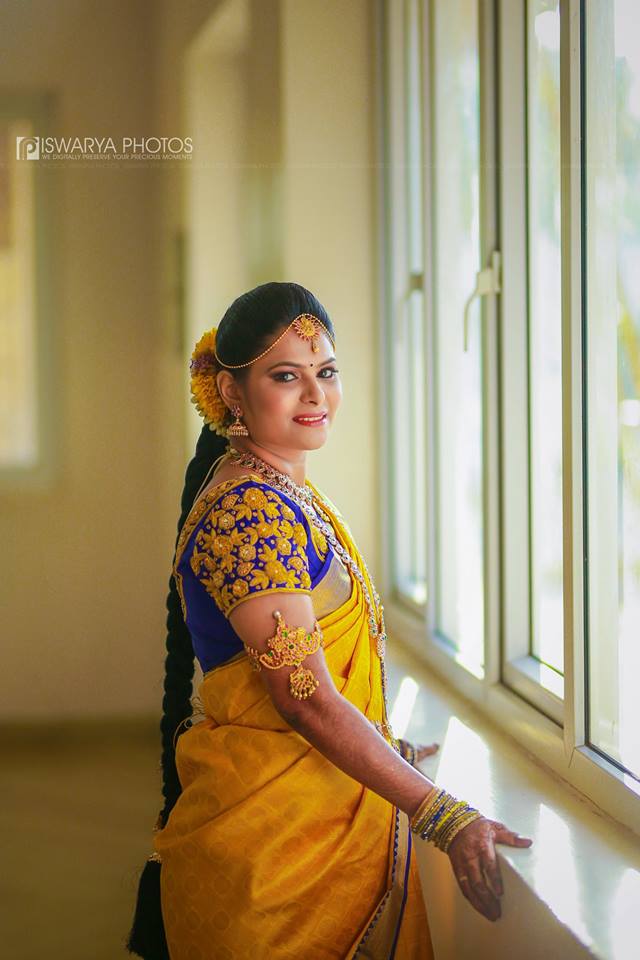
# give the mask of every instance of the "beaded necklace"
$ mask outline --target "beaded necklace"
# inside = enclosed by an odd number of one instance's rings
[[[262,475],[269,484],[281,490],[295,502],[314,525],[325,537],[335,552],[353,575],[361,584],[368,613],[369,636],[375,641],[376,652],[380,662],[385,721],[376,721],[374,725],[382,732],[386,731],[394,744],[396,740],[388,720],[387,680],[384,660],[387,636],[385,628],[381,599],[374,585],[366,563],[359,551],[359,556],[373,590],[372,598],[367,582],[358,564],[338,540],[325,511],[332,508],[323,499],[319,492],[314,492],[310,487],[298,485],[289,475],[283,473],[252,453],[239,451],[229,446],[227,453],[230,460]]]

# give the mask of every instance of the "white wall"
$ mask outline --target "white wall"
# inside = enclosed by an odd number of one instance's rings
[[[157,189],[153,171],[69,161],[48,173],[53,202],[54,278],[57,291],[55,339],[59,361],[54,388],[62,422],[58,424],[60,471],[49,491],[2,494],[0,536],[4,551],[2,579],[2,676],[0,682],[0,717],[7,719],[149,712],[155,704],[150,677],[160,675],[156,652],[161,643],[166,572],[166,524],[159,515],[159,455],[158,378]],[[0,63],[0,84],[5,90],[53,92],[57,106],[51,130],[61,136],[151,134],[153,91],[153,3],[62,1],[55,4],[33,2],[5,4],[0,15],[3,53]]]
[[[96,716],[159,715],[164,664],[165,601],[185,467],[201,422],[188,402],[187,363],[194,331],[212,326],[239,292],[267,279],[292,279],[314,290],[334,318],[345,400],[329,444],[310,461],[309,475],[340,505],[375,576],[378,565],[375,411],[374,194],[371,37],[372,5],[365,0],[222,0],[144,2],[61,0],[54,10],[42,0],[4,5],[0,27],[6,41],[0,65],[0,86],[54,91],[58,99],[53,132],[68,136],[177,135],[206,134],[207,102],[217,121],[217,139],[195,144],[192,185],[179,162],[158,167],[63,164],[54,177],[55,272],[59,292],[56,337],[60,361],[56,385],[62,411],[60,473],[51,490],[2,495],[0,531],[5,549],[2,589],[4,662],[0,687],[0,721]],[[197,307],[181,347],[176,291],[175,237],[180,229],[198,243],[188,291]],[[220,25],[226,18],[240,25],[235,59]],[[198,220],[193,202],[207,195],[214,216]]]
[[[337,0],[283,0],[283,106],[285,175],[285,279],[293,279],[313,290],[328,310],[335,324],[337,357],[344,390],[344,400],[327,447],[312,458],[310,475],[334,500],[344,514],[375,580],[379,575],[377,408],[377,336],[375,202],[377,171],[374,165],[374,125],[373,2],[354,0],[346,4]]]

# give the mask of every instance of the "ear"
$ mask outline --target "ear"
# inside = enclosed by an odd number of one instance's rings
[[[239,391],[237,382],[229,370],[221,370],[216,375],[216,380],[219,392],[225,402],[230,409],[236,404],[242,404],[242,399]]]

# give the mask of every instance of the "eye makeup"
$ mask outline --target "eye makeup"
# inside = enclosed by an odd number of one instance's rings
[[[327,380],[334,379],[339,372],[338,368],[325,366],[318,371],[318,376],[322,379]],[[292,381],[281,379],[286,376],[295,376],[291,371],[284,371],[272,375],[272,379],[278,382],[290,382]],[[329,371],[332,376],[319,376],[325,371]]]

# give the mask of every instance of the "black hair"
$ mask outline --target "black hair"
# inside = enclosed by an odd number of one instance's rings
[[[222,366],[245,363],[255,358],[272,343],[277,334],[300,313],[309,313],[321,320],[334,338],[333,325],[325,309],[311,292],[297,283],[275,281],[259,285],[235,299],[226,311],[218,327],[216,338],[216,350]],[[191,637],[184,619],[175,580],[171,574],[167,599],[165,676],[160,727],[162,751],[161,756],[163,807],[158,817],[158,826],[164,827],[181,792],[181,786],[176,767],[174,742],[184,730],[192,711],[191,699],[193,691],[194,655]],[[169,960],[160,902],[160,862],[148,859],[140,877],[133,924],[126,943],[127,950],[147,960]],[[193,457],[187,466],[177,531],[178,537],[193,504],[214,463],[227,449],[228,441],[204,424]],[[230,371],[241,381],[251,369],[247,366]]]

